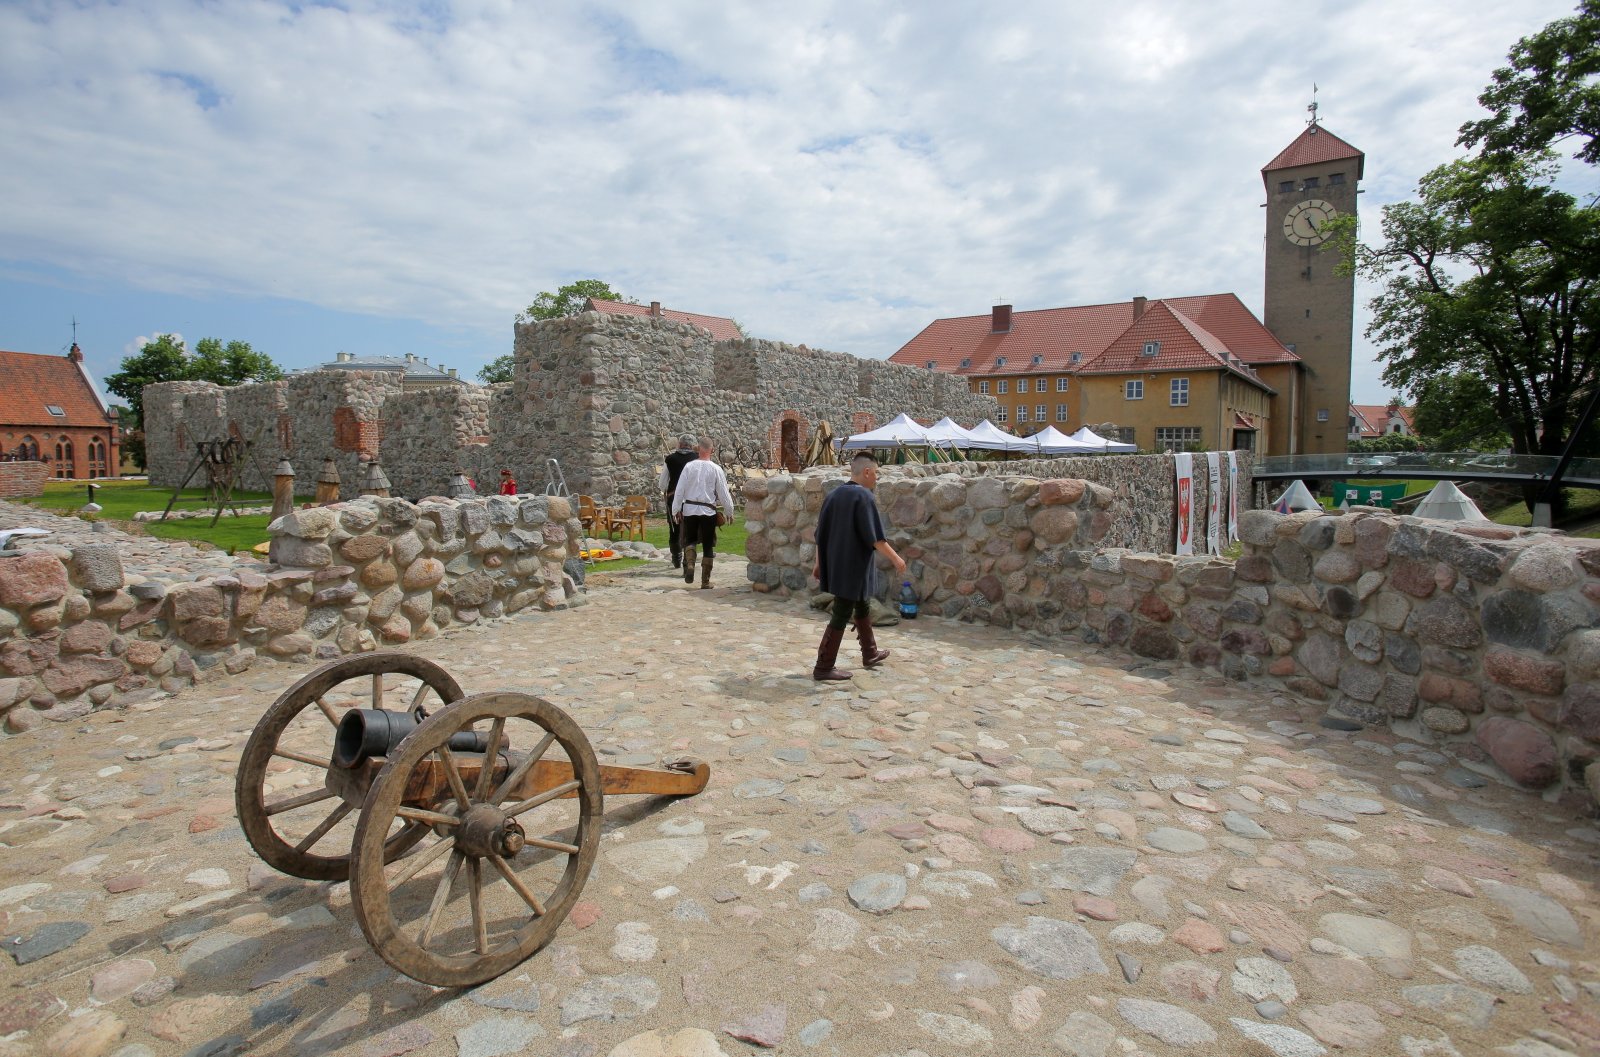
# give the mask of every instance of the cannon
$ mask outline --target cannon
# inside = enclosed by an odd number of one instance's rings
[[[566,712],[543,698],[522,692],[496,691],[469,696],[440,665],[410,654],[380,651],[330,662],[295,682],[265,713],[247,741],[236,780],[236,811],[248,842],[265,863],[285,873],[310,880],[349,881],[353,910],[365,938],[386,963],[416,980],[439,986],[473,986],[495,978],[534,955],[549,942],[579,897],[597,854],[606,795],[692,796],[705,789],[710,767],[693,759],[670,760],[660,769],[600,765],[584,733]]]

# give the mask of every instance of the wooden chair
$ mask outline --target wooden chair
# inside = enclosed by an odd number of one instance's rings
[[[613,527],[621,529],[629,539],[636,533],[638,540],[643,541],[645,530],[645,520],[649,510],[649,501],[645,496],[633,495],[625,498],[623,505],[612,518]]]
[[[578,517],[585,534],[591,536],[595,535],[597,516],[597,510],[592,497],[585,495],[576,496],[578,507]]]

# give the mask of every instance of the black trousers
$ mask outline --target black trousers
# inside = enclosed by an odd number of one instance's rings
[[[830,628],[840,631],[844,630],[853,615],[858,622],[868,617],[870,611],[868,602],[863,600],[854,600],[835,597],[832,605],[829,624]]]
[[[708,515],[683,515],[680,533],[680,544],[684,549],[697,546],[701,548],[700,557],[703,562],[713,557],[716,538],[717,518],[714,512]]]
[[[676,563],[681,553],[682,549],[680,537],[680,524],[670,516],[674,495],[670,492],[665,495],[665,503],[668,514],[668,543],[671,556]]]

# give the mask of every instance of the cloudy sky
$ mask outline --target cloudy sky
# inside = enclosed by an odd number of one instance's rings
[[[156,332],[246,340],[292,369],[328,360],[338,351],[422,355],[468,374],[511,348],[513,316],[541,291],[591,276],[642,302],[736,318],[754,335],[883,358],[936,317],[982,313],[1002,297],[1019,309],[1230,291],[1261,312],[1264,164],[1300,132],[1314,82],[1325,127],[1367,152],[1363,212],[1372,234],[1381,205],[1408,197],[1422,172],[1455,156],[1456,127],[1479,112],[1474,99],[1515,40],[1572,11],[1572,0],[1350,0],[1337,6],[1249,2],[874,2],[370,2],[6,0],[0,17],[0,348],[53,354],[77,338],[100,376]],[[1370,345],[1357,333],[1355,399],[1385,399]]]

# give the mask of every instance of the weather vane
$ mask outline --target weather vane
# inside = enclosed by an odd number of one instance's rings
[[[1307,121],[1308,126],[1315,128],[1318,122],[1317,112],[1319,107],[1316,98],[1318,88],[1314,82],[1313,89],[1313,101],[1308,105],[1307,110],[1310,116]]]

